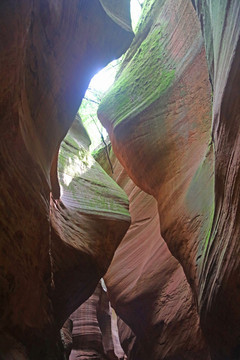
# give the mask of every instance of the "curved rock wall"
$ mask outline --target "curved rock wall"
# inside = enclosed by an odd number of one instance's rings
[[[177,260],[173,257],[160,233],[160,227],[157,202],[152,196],[146,193],[134,184],[111,150],[110,157],[113,168],[112,176],[128,195],[130,207],[131,225],[124,238],[116,251],[111,264],[104,278],[109,292],[111,303],[119,316],[130,326],[134,333],[130,335],[122,321],[119,328],[122,345],[127,354],[129,359],[145,360],[147,357],[153,360],[166,359],[208,359],[208,351],[199,326],[199,318],[191,290],[181,266]],[[111,172],[104,149],[97,154],[97,159],[107,172]],[[135,333],[134,345],[130,342]]]
[[[200,323],[214,360],[238,359],[240,355],[239,305],[240,293],[239,265],[240,207],[239,203],[240,162],[239,158],[240,91],[240,2],[236,0],[146,0],[136,36],[125,58],[115,83],[99,109],[99,116],[109,132],[115,153],[131,178],[145,193],[139,191],[123,172],[116,180],[129,193],[133,223],[128,234],[119,248],[106,277],[113,304],[122,317],[134,331],[137,337],[129,355],[136,359],[178,359],[206,359],[208,354],[199,329],[197,307],[200,317]],[[61,359],[63,352],[59,341],[59,329],[70,313],[92,293],[100,277],[106,272],[116,248],[129,225],[126,196],[77,143],[74,135],[80,128],[73,128],[60,153],[60,185],[57,172],[59,146],[74,119],[84,93],[93,74],[112,59],[121,55],[131,43],[133,36],[130,26],[129,1],[96,0],[19,1],[3,0],[0,5],[0,70],[0,137],[0,228],[1,233],[0,254],[0,354],[3,359]],[[64,154],[80,167],[74,173]]]
[[[213,86],[213,114],[212,121],[215,161],[215,212],[213,225],[204,260],[204,265],[201,271],[201,290],[199,300],[202,324],[211,344],[213,359],[236,359],[240,357],[240,330],[238,325],[240,318],[239,302],[240,298],[239,276],[240,270],[239,256],[240,252],[239,242],[240,228],[240,128],[240,3],[236,1],[207,1],[195,0],[195,5],[201,23],[206,49],[209,70]]]
[[[130,219],[128,211],[128,200],[126,195],[122,190],[103,170],[86,149],[81,144],[81,140],[85,144],[89,138],[85,135],[85,140],[78,137],[75,128],[80,119],[76,118],[70,130],[61,145],[58,160],[58,172],[61,190],[61,199],[51,199],[51,253],[53,264],[53,294],[52,299],[56,319],[60,325],[81,303],[85,301],[94,290],[99,280],[107,270],[115,250],[129,226]],[[78,142],[74,139],[78,138]]]
[[[183,267],[189,282],[196,293],[198,286],[197,262],[200,260],[204,245],[200,244],[198,239],[208,235],[212,217],[213,181],[212,177],[213,171],[212,152],[210,128],[211,124],[211,92],[203,43],[200,26],[192,5],[188,0],[176,1],[149,1],[145,3],[143,19],[139,26],[138,33],[126,55],[116,82],[99,107],[99,118],[108,129],[115,153],[135,183],[145,191],[157,198],[161,223],[161,232],[172,254],[179,260]],[[208,186],[199,187],[199,181],[201,177]],[[126,104],[121,109],[120,104]]]
[[[197,0],[191,2],[186,0],[180,1],[168,0],[158,1],[145,1],[142,20],[139,25],[135,39],[125,57],[115,83],[101,104],[99,110],[99,117],[109,132],[114,151],[132,179],[140,188],[153,195],[157,200],[161,226],[161,233],[171,252],[181,264],[191,287],[200,312],[201,325],[211,350],[212,359],[236,359],[240,357],[239,328],[239,240],[239,138],[240,94],[239,88],[240,22],[240,3],[236,1],[219,1]],[[200,30],[201,24],[203,37]]]
[[[83,297],[88,297],[110,261],[114,248],[120,240],[124,230],[119,232],[120,221],[118,216],[112,215],[109,219],[100,221],[99,216],[82,215],[92,230],[88,233],[88,241],[97,234],[98,248],[87,251],[77,243],[82,241],[83,230],[77,228],[82,221],[75,222],[73,230],[67,217],[59,219],[63,233],[51,230],[50,217],[50,170],[53,159],[56,159],[59,145],[72,123],[92,75],[111,60],[121,55],[128,47],[133,37],[129,23],[129,1],[119,2],[115,8],[106,12],[107,7],[97,0],[89,2],[84,0],[77,1],[23,1],[1,1],[0,8],[1,37],[0,74],[0,115],[1,119],[0,132],[0,186],[1,190],[0,205],[1,252],[0,267],[0,323],[1,339],[0,352],[5,358],[18,351],[10,349],[15,340],[7,341],[13,337],[24,344],[31,359],[60,358],[61,349],[57,350],[56,341],[58,331],[63,321],[83,299],[74,297],[79,294],[79,281],[84,286]],[[95,263],[100,245],[107,248],[113,240],[103,264]],[[70,239],[65,239],[67,233],[75,232],[74,245],[69,245]],[[70,286],[63,288],[70,279],[70,269],[75,270]],[[72,212],[65,208],[58,212],[72,217]],[[51,201],[52,211],[56,214],[55,207],[57,202]],[[126,208],[126,200],[121,205]],[[56,179],[56,160],[54,166]],[[94,231],[90,225],[93,221]],[[88,288],[84,287],[88,280]],[[55,279],[53,272],[57,272]]]

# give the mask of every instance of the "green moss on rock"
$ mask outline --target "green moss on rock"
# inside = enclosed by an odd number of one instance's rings
[[[109,177],[97,162],[92,157],[88,150],[78,145],[74,139],[69,134],[62,143],[59,154],[58,169],[59,178],[62,189],[62,201],[66,201],[77,211],[109,218],[114,219],[130,220],[128,209],[128,199],[125,193],[116,183],[113,179]]]
[[[158,23],[150,29],[152,30],[145,29],[143,25],[139,26],[140,35],[136,33],[136,39],[132,46],[129,50],[131,56],[127,54],[123,63],[120,72],[113,86],[99,107],[99,113],[100,119],[104,121],[104,112],[111,114],[112,125],[116,126],[124,120],[135,116],[146,108],[159,98],[170,86],[173,82],[175,75],[175,69],[169,56],[165,56],[168,51],[166,37],[166,25],[162,23]],[[148,1],[145,9],[147,13],[156,2]]]
[[[189,186],[188,191],[186,197],[186,206],[190,213],[194,218],[193,214],[201,214],[201,219],[199,216],[199,221],[201,221],[200,231],[199,236],[199,243],[203,245],[199,247],[197,257],[204,258],[206,252],[211,238],[211,233],[212,227],[215,208],[214,193],[214,170],[213,149],[213,145],[211,141],[206,156],[198,168]]]

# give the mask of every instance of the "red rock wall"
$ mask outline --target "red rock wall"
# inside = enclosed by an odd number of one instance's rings
[[[107,294],[102,288],[101,284],[99,283],[92,296],[77,309],[70,317],[73,322],[73,328],[72,332],[73,344],[72,350],[70,356],[70,360],[76,360],[82,357],[89,359],[94,357],[101,359],[109,359],[118,360],[114,354],[114,348],[111,329],[111,323],[110,306]]]
[[[111,150],[110,156],[113,166],[113,177],[126,192],[129,198],[131,219],[131,225],[124,238],[116,251],[105,278],[112,305],[118,314],[133,330],[134,334],[129,333],[124,325],[119,327],[122,346],[128,355],[129,359],[145,359],[149,358],[153,360],[166,359],[208,359],[208,352],[201,333],[197,311],[191,290],[181,266],[177,260],[173,257],[160,233],[159,214],[156,200],[135,185],[119,162]],[[109,171],[107,160],[104,150],[98,156],[98,161]],[[134,346],[130,341],[135,333]]]
[[[194,9],[188,0],[176,1],[152,2],[152,7],[145,5],[151,26],[149,30],[147,21],[142,23],[138,33],[126,56],[115,84],[100,106],[99,111],[100,119],[109,131],[114,150],[120,161],[127,170],[129,175],[138,186],[155,197],[158,203],[162,235],[173,255],[179,260],[194,291],[198,288],[197,262],[200,260],[204,245],[199,244],[199,238],[207,236],[212,219],[213,179],[213,166],[210,128],[211,124],[211,92],[201,29]],[[139,79],[141,79],[141,68],[148,66],[148,74],[143,74],[144,81],[148,81],[142,91],[137,94],[139,81],[134,83],[136,97],[131,99],[131,86],[127,81],[131,68],[136,66],[139,60],[143,64],[139,70]],[[132,110],[116,112],[118,98],[127,103]],[[201,188],[198,181],[201,176],[203,178]],[[153,34],[156,43],[151,46]],[[148,98],[144,99],[144,90]],[[159,85],[155,79],[159,77]],[[155,72],[151,71],[155,66]]]
[[[85,143],[88,137],[85,133],[85,139],[77,138],[78,133],[74,126],[79,122],[77,117],[61,145],[58,160],[58,171],[61,193],[60,199],[51,199],[51,239],[52,277],[52,298],[56,321],[60,324],[83,302],[88,298],[90,293],[94,290],[100,278],[107,270],[115,250],[129,226],[128,200],[126,195],[123,191],[103,170],[95,161],[87,149],[82,146],[80,142]]]
[[[126,55],[115,84],[100,106],[99,117],[109,132],[115,153],[134,182],[141,188],[155,197],[158,203],[162,235],[172,253],[182,266],[197,302],[200,313],[201,325],[210,348],[212,359],[236,359],[240,357],[239,328],[239,227],[239,130],[240,98],[239,63],[240,3],[236,1],[221,1],[193,0],[196,12],[189,1],[170,1],[147,1],[143,10],[144,16],[135,39]],[[152,38],[158,32],[158,41]],[[200,32],[200,24],[202,28],[203,39]],[[124,104],[121,111],[119,103]]]
[[[58,331],[64,320],[80,302],[90,295],[101,275],[106,269],[106,265],[95,264],[95,257],[68,244],[51,230],[50,217],[50,170],[53,159],[58,151],[59,145],[71,125],[92,75],[114,58],[120,56],[130,43],[133,37],[129,24],[129,2],[125,1],[115,8],[115,14],[120,15],[121,23],[113,21],[111,11],[107,14],[99,0],[87,1],[17,1],[1,1],[0,8],[1,45],[0,66],[0,115],[1,119],[0,132],[0,186],[1,190],[0,205],[0,227],[1,231],[0,258],[0,324],[1,337],[0,352],[4,359],[13,354],[18,359],[17,351],[11,349],[16,340],[7,341],[8,337],[15,338],[24,344],[31,359],[61,357],[55,345]],[[103,243],[108,242],[116,235],[120,241],[119,223],[114,215],[104,230],[105,234],[99,241]],[[53,284],[53,271],[68,273],[74,264],[75,273],[71,280],[71,286],[64,290],[64,283]],[[73,297],[79,292],[79,279],[76,274],[82,276],[85,288],[82,299]],[[95,228],[87,234],[90,239],[101,225],[100,217],[94,216]],[[66,234],[71,224],[63,222]],[[109,262],[113,252],[112,247],[107,258]],[[71,298],[66,309],[66,299]],[[57,297],[59,307],[55,307]]]
[[[206,49],[209,71],[213,86],[213,111],[212,122],[215,160],[215,211],[212,229],[200,275],[201,281],[201,290],[199,296],[200,309],[202,324],[211,344],[213,359],[236,359],[240,357],[240,332],[238,324],[240,319],[240,310],[238,305],[240,298],[239,276],[240,268],[239,258],[240,250],[239,244],[240,228],[240,130],[240,15],[240,1],[200,1],[196,0],[195,5],[201,23]]]

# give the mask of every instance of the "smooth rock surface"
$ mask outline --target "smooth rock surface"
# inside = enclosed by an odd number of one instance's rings
[[[124,238],[116,251],[112,262],[104,278],[107,286],[112,305],[121,319],[119,323],[119,331],[122,346],[130,359],[144,360],[148,358],[153,360],[168,359],[208,359],[208,350],[201,333],[197,311],[191,290],[181,266],[177,260],[171,254],[165,242],[161,236],[157,203],[154,198],[137,187],[129,177],[111,150],[110,157],[114,171],[112,176],[126,192],[129,198],[131,219],[131,225]],[[97,158],[101,165],[110,173],[110,168],[104,148],[98,153]],[[122,319],[129,325],[132,331],[125,325]]]
[[[107,294],[102,288],[101,284],[99,282],[92,296],[77,309],[70,317],[73,322],[73,329],[72,333],[73,343],[73,348],[70,356],[70,360],[87,359],[95,358],[101,360],[108,359],[115,360],[119,359],[114,355],[114,347],[111,328],[111,322],[110,305]]]
[[[56,204],[52,201],[50,206],[50,190],[57,184],[56,173],[56,162],[59,146],[72,123],[89,82],[94,73],[113,59],[120,56],[128,47],[133,37],[129,24],[129,14],[125,19],[121,16],[129,11],[129,1],[123,2],[119,4],[121,23],[127,26],[120,25],[110,18],[98,0],[87,1],[83,0],[29,1],[3,0],[0,5],[0,116],[1,120],[0,131],[0,213],[1,242],[0,247],[0,329],[3,335],[1,343],[6,343],[9,336],[24,344],[30,359],[61,358],[62,349],[59,348],[59,330],[68,313],[84,299],[75,297],[80,292],[79,281],[84,286],[83,295],[86,299],[90,295],[107,266],[114,248],[121,239],[119,228],[123,224],[118,215],[111,216],[99,223],[95,213],[88,225],[92,229],[88,234],[88,242],[97,234],[98,247],[106,248],[111,244],[103,264],[95,264],[97,250],[93,249],[86,254],[83,247],[71,246],[51,229],[50,214],[50,207],[55,211]],[[75,239],[76,244],[85,230],[77,229],[78,223],[72,231],[70,223],[63,220],[64,235],[73,231],[78,235]],[[53,164],[51,177],[56,183],[50,183],[50,170]],[[69,270],[75,269],[71,279]],[[86,224],[86,218],[91,218],[89,214],[83,217]],[[54,191],[55,198],[60,194]],[[67,281],[70,285],[64,289]],[[101,231],[101,223],[105,227]],[[95,227],[90,226],[91,220]],[[8,351],[13,353],[10,347]]]
[[[200,274],[201,284],[201,290],[199,296],[199,301],[202,325],[211,345],[212,358],[217,360],[236,359],[240,358],[240,331],[239,327],[240,315],[239,303],[240,299],[240,263],[239,259],[240,249],[239,241],[240,233],[240,106],[240,1],[221,1],[195,0],[194,2],[201,24],[205,43],[209,72],[212,80],[213,92],[213,107],[212,122],[215,160],[215,211],[213,225],[209,239],[202,269]]]
[[[143,11],[143,17],[134,40],[125,57],[116,81],[101,104],[98,111],[100,119],[109,132],[115,154],[126,169],[129,175],[139,187],[157,199],[163,237],[172,253],[180,262],[195,294],[198,290],[198,282],[197,266],[205,245],[199,242],[208,234],[211,224],[213,212],[213,166],[210,128],[211,124],[211,92],[203,41],[199,22],[192,5],[188,0],[170,1],[146,1]]]
[[[157,199],[161,226],[161,233],[171,252],[181,264],[198,305],[201,326],[210,348],[212,360],[236,359],[240,358],[239,305],[240,290],[239,283],[239,246],[240,224],[239,220],[240,208],[239,186],[240,182],[239,130],[240,118],[240,24],[240,1],[227,1],[193,0],[196,14],[189,0],[179,1],[146,1],[143,11],[144,15],[135,38],[125,57],[116,82],[99,107],[99,117],[109,131],[114,151],[129,175],[140,188],[153,195]],[[201,24],[203,37],[200,32]]]
[[[115,250],[128,228],[130,221],[128,210],[128,199],[123,190],[108,176],[85,148],[81,146],[80,141],[76,142],[70,134],[74,136],[75,122],[61,145],[58,161],[58,173],[61,195],[59,200],[51,199],[51,252],[53,264],[53,305],[56,315],[56,320],[61,324],[81,303],[85,301],[94,290],[99,280],[107,270]]]

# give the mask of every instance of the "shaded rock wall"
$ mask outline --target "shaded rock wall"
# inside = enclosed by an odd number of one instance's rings
[[[156,199],[157,203],[145,194],[140,198],[146,208],[135,214],[139,205],[135,185],[130,186],[125,175],[117,180],[129,193],[137,226],[130,229],[130,238],[143,240],[138,248],[125,243],[119,249],[106,278],[115,307],[138,337],[130,353],[133,358],[146,357],[178,359],[180,355],[187,358],[206,358],[205,347],[201,337],[194,298],[199,311],[201,326],[211,351],[212,359],[236,359],[240,357],[239,302],[239,246],[240,224],[239,187],[240,41],[240,3],[236,0],[192,0],[195,10],[189,0],[147,0],[136,37],[126,55],[114,86],[99,108],[99,116],[109,131],[114,150],[129,175],[138,186]],[[62,193],[57,174],[57,163],[60,143],[71,125],[91,77],[98,69],[125,51],[133,37],[129,24],[129,1],[117,1],[115,7],[111,0],[73,1],[29,1],[3,0],[0,5],[1,46],[0,65],[0,115],[1,119],[0,164],[0,226],[1,232],[0,255],[0,353],[3,358],[61,359],[62,353],[57,333],[67,316],[89,296],[108,267],[114,252],[129,224],[126,197],[79,146],[71,135],[63,145],[75,162],[86,161],[84,172],[64,173],[72,167],[63,160]],[[131,254],[140,259],[124,267]],[[64,174],[71,177],[70,183],[64,182]],[[176,322],[181,330],[175,334]],[[154,267],[160,257],[163,262]]]
[[[33,359],[60,358],[61,349],[55,346],[58,331],[68,314],[91,294],[98,280],[110,261],[114,248],[120,240],[128,221],[122,222],[116,214],[98,225],[99,215],[83,215],[84,223],[89,217],[88,248],[91,239],[97,234],[98,248],[102,242],[111,245],[103,264],[95,261],[99,252],[95,244],[93,249],[89,250],[78,244],[86,230],[77,229],[82,221],[75,222],[74,227],[62,218],[54,222],[51,230],[50,206],[54,215],[67,213],[70,217],[72,212],[65,207],[61,210],[55,209],[60,203],[49,199],[51,190],[50,171],[53,162],[52,179],[56,178],[56,162],[59,145],[74,119],[84,93],[93,74],[111,60],[121,55],[128,48],[133,36],[129,23],[129,1],[120,2],[106,13],[106,1],[44,1],[0,1],[1,48],[0,63],[0,116],[1,120],[0,163],[0,226],[1,232],[0,257],[0,309],[1,353],[5,358],[13,354],[18,359],[17,350],[11,349],[15,342],[7,339],[15,338],[26,346],[29,357]],[[74,245],[70,244],[73,239],[66,239],[67,232],[75,234]],[[84,288],[82,297],[74,297],[79,295],[81,284]],[[72,283],[63,290],[68,280]],[[75,271],[70,279],[70,269]],[[104,230],[100,230],[104,222]],[[124,208],[127,202],[122,202]],[[61,274],[65,273],[65,280]]]
[[[138,33],[125,57],[116,82],[99,107],[99,117],[109,132],[114,151],[131,178],[139,187],[155,197],[157,201],[161,225],[161,233],[171,252],[181,264],[191,287],[199,309],[202,328],[211,350],[212,359],[236,359],[240,357],[239,328],[239,240],[239,127],[240,101],[239,62],[240,3],[236,1],[193,1],[196,13],[190,1],[170,1],[146,1],[144,8],[144,16],[138,27]],[[201,24],[203,37],[200,30]]]
[[[70,317],[73,322],[73,329],[72,333],[73,341],[73,348],[70,356],[70,360],[76,360],[80,358],[86,358],[113,359],[119,359],[115,356],[111,328],[111,321],[110,306],[107,294],[102,288],[101,284],[99,283],[92,296],[77,309]]]
[[[81,140],[85,144],[89,138],[85,135],[86,140],[78,138],[78,142],[73,138],[77,138],[76,123],[80,123],[77,117],[71,129],[61,144],[58,161],[58,172],[61,190],[61,200],[51,200],[51,253],[53,264],[53,285],[54,289],[52,297],[56,319],[60,324],[83,302],[88,298],[90,293],[95,289],[100,278],[107,270],[115,250],[129,226],[128,200],[126,195],[95,161],[87,150],[81,144]]]
[[[129,177],[111,150],[110,157],[113,167],[113,177],[126,192],[130,202],[131,225],[124,238],[116,251],[111,264],[104,278],[109,292],[111,303],[117,313],[131,328],[134,333],[132,333],[121,320],[119,328],[121,343],[129,359],[144,360],[148,358],[153,360],[166,359],[209,359],[207,347],[203,339],[199,324],[199,318],[191,290],[181,266],[177,260],[173,257],[161,236],[157,203],[154,198],[137,187]],[[97,155],[97,159],[107,172],[112,173],[103,148]]]
[[[106,288],[101,279],[94,292],[80,307],[73,312],[63,326],[61,333],[66,355],[68,360],[70,354],[70,360],[76,360],[80,358],[90,359],[90,358],[118,360],[119,359],[123,360],[124,352],[120,344],[117,323],[117,316],[113,309],[111,308]]]
[[[212,122],[215,162],[215,209],[214,220],[205,255],[203,267],[200,274],[201,278],[201,290],[199,296],[199,300],[202,323],[212,348],[212,355],[214,359],[236,359],[240,357],[240,332],[238,324],[240,319],[239,302],[240,297],[239,258],[240,249],[239,245],[240,227],[240,131],[239,127],[240,121],[240,3],[236,1],[195,1],[196,9],[201,23],[205,44],[209,70],[213,86],[213,107]]]
[[[136,336],[128,325],[119,317],[117,319],[117,325],[119,337],[119,340],[121,344],[122,349],[124,350],[125,356],[127,356],[127,359],[131,359],[131,355],[132,355],[134,351],[133,349],[136,342]]]

